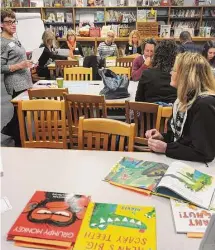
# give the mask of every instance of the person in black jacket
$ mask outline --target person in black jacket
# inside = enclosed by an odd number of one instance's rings
[[[207,42],[204,45],[202,55],[207,59],[210,64],[212,68],[215,68],[215,41],[213,40],[211,40]]]
[[[209,162],[213,160],[215,156],[215,80],[210,66],[206,59],[201,54],[188,52],[178,55],[172,72],[171,85],[177,88],[178,98],[174,104],[173,109],[173,116],[169,119],[168,126],[168,133],[161,135],[156,129],[148,130],[145,135],[148,140],[148,146],[153,152],[164,153],[169,157],[183,160],[205,162]]]
[[[174,87],[170,86],[170,82],[171,78],[170,72],[174,64],[175,59],[177,51],[177,46],[175,42],[170,40],[163,40],[156,46],[154,57],[152,61],[152,68],[147,69],[143,71],[142,76],[139,81],[135,99],[135,101],[144,102],[158,102],[173,103],[176,99],[177,93],[176,95],[176,90]]]
[[[192,52],[201,53],[201,48],[196,46],[193,42],[192,39],[191,35],[188,31],[184,31],[182,32],[181,32],[179,37],[181,45],[179,46],[178,51],[180,53],[189,52],[187,51]]]
[[[69,49],[69,57],[73,58],[75,55],[79,55],[83,57],[84,57],[84,56],[81,44],[76,41],[76,35],[74,31],[69,31],[67,34],[67,41],[63,43],[62,42],[61,48],[64,49]]]
[[[55,37],[53,32],[49,30],[47,30],[43,33],[42,37],[43,43],[40,47],[44,47],[43,53],[42,54],[39,59],[39,63],[37,68],[37,72],[38,76],[42,77],[46,77],[46,79],[50,79],[50,73],[47,66],[54,60],[58,59],[61,60],[66,60],[67,58],[67,57],[59,55],[56,54],[53,50],[53,44]]]
[[[141,38],[139,32],[136,30],[134,30],[130,33],[129,37],[129,41],[127,45],[126,46],[125,55],[140,54],[142,54],[141,43]]]

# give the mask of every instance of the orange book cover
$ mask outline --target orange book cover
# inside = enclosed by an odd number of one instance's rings
[[[69,196],[65,193],[50,192],[42,191],[36,191],[8,233],[8,240],[12,240],[16,236],[26,237],[31,238],[36,238],[48,240],[52,240],[75,243],[76,238],[78,233],[87,207],[90,200],[90,197],[82,195],[75,195]]]

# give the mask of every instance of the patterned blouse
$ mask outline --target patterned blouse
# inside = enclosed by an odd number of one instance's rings
[[[4,76],[4,81],[6,89],[9,95],[13,95],[13,91],[18,92],[27,89],[31,88],[33,85],[30,70],[26,68],[27,69],[22,69],[12,72],[10,71],[9,66],[9,65],[13,65],[21,62],[22,61],[27,59],[25,50],[19,41],[15,39],[9,39],[2,37],[1,38],[1,72]]]

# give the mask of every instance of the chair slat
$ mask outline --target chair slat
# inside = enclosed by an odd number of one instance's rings
[[[116,149],[116,135],[112,135],[111,138],[111,151],[115,151]]]
[[[31,111],[27,111],[27,118],[26,116],[27,120],[27,132],[29,140],[30,141],[31,141],[32,143],[33,139],[32,133],[33,135],[32,130],[32,114],[31,116],[32,112]]]
[[[40,140],[39,133],[39,128],[38,115],[38,111],[34,111],[33,115],[34,113],[34,121],[35,133],[36,141],[39,141]]]
[[[124,151],[125,143],[125,137],[124,136],[120,136],[119,145],[119,151]]]
[[[51,111],[47,111],[47,123],[48,133],[49,141],[52,141],[52,125],[51,122],[52,124],[51,119],[51,114],[52,116]]]
[[[93,135],[92,137],[92,132],[88,132],[87,135],[87,148],[88,150],[92,150],[92,139]]]

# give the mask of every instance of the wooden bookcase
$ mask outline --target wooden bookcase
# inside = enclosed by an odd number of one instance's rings
[[[43,20],[45,26],[53,25],[54,26],[65,25],[74,30],[79,23],[76,17],[81,13],[95,13],[98,11],[104,11],[104,22],[95,22],[95,25],[101,27],[104,25],[113,24],[123,24],[119,22],[106,22],[106,14],[108,10],[127,10],[136,13],[137,18],[137,9],[152,9],[157,10],[157,21],[162,23],[174,25],[175,22],[184,22],[188,21],[196,23],[195,28],[195,37],[193,37],[193,41],[199,43],[203,43],[207,41],[215,38],[215,16],[212,16],[210,12],[211,10],[215,10],[215,5],[211,6],[138,6],[112,7],[108,6],[100,7],[33,7],[12,7],[10,8],[16,12],[36,12],[41,13],[41,17]],[[60,12],[68,13],[72,13],[72,22],[54,23],[46,23],[45,20],[46,17],[49,12],[55,13]],[[104,38],[84,37],[77,37],[78,41],[84,44],[94,46],[96,52],[99,43],[104,40]],[[198,37],[199,27],[208,25],[212,27],[211,32],[214,37],[207,38],[203,37]],[[187,12],[194,9],[197,14],[195,17],[185,16],[187,17],[176,14],[183,10]],[[117,37],[114,42],[121,43],[119,44],[128,42],[128,37]],[[170,39],[179,40],[172,37],[170,38],[166,38],[154,37],[158,41],[165,39]],[[138,23],[135,22],[127,25],[132,25],[132,29],[136,29]],[[65,37],[61,38],[57,38],[59,42],[65,41]],[[173,27],[172,30],[173,33]]]

